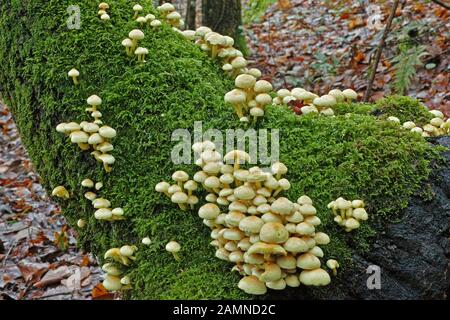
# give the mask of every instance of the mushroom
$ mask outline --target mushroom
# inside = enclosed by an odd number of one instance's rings
[[[84,228],[86,224],[86,221],[83,219],[79,219],[77,222],[77,226],[80,228]]]
[[[166,196],[171,197],[171,195],[168,191],[170,184],[164,181],[163,181],[159,183],[155,186],[155,191],[162,193],[164,193]]]
[[[282,243],[287,241],[289,237],[289,233],[286,229],[283,224],[276,222],[268,222],[263,225],[260,231],[260,237],[262,241],[269,243]]]
[[[401,122],[399,118],[392,116],[390,116],[386,119],[389,121],[394,122],[400,124]]]
[[[156,29],[160,27],[162,24],[163,23],[159,20],[155,19],[156,20],[152,20],[150,24],[151,26],[152,27]]]
[[[336,260],[332,259],[328,259],[330,260],[327,260],[326,264],[328,268],[332,270],[334,276],[338,275],[337,274],[337,269],[339,268],[339,264]]]
[[[316,268],[318,269],[310,270],[303,270],[300,274],[299,279],[302,284],[309,286],[323,286],[328,285],[331,281],[331,279],[328,273],[324,270],[320,268]]]
[[[128,56],[132,56],[133,52],[132,51],[133,45],[133,41],[131,39],[127,38],[122,41],[122,46],[124,46],[126,50],[126,53]]]
[[[320,268],[320,260],[314,255],[308,252],[303,254],[302,254],[297,257],[297,267],[306,270],[311,270],[315,269]]]
[[[345,97],[342,91],[338,89],[334,89],[330,91],[329,91],[328,95],[330,95],[334,97],[337,103],[338,102],[343,102],[345,99]]]
[[[171,242],[167,243],[165,247],[166,251],[167,251],[172,253],[175,259],[175,260],[179,261],[180,259],[178,252],[180,251],[181,247],[179,243],[175,241],[169,241]]]
[[[68,76],[72,78],[74,84],[77,85],[80,83],[78,81],[77,78],[79,75],[80,74],[78,70],[74,68],[73,68],[68,72]]]
[[[165,18],[166,18],[167,23],[173,27],[180,27],[181,16],[178,12],[174,11],[173,11],[168,14],[167,14]]]
[[[97,198],[92,201],[92,205],[93,205],[95,209],[104,208],[109,208],[111,205],[110,201],[106,199],[102,198]]]
[[[111,155],[105,153],[98,156],[99,160],[103,163],[104,168],[107,173],[111,172],[112,168],[111,170],[110,164],[111,165],[115,162],[115,158]]]
[[[200,207],[200,208],[198,212],[199,217],[200,217],[203,219],[214,219],[218,217],[220,213],[220,208],[216,205],[213,203],[208,203]]]
[[[163,3],[163,4],[157,7],[157,9],[160,13],[163,18],[165,18],[170,12],[175,11],[175,7],[170,3]]]
[[[108,220],[112,218],[112,211],[108,208],[100,208],[94,212],[94,217],[98,220]]]
[[[254,76],[246,74],[241,74],[236,77],[235,82],[235,86],[243,90],[247,93],[247,97],[246,95],[247,101],[253,100],[252,99],[254,94],[253,89],[253,88],[256,83],[256,79]]]
[[[147,246],[151,244],[152,242],[150,238],[148,237],[144,237],[146,238],[143,238],[141,242],[143,243],[141,244],[147,245]]]
[[[271,289],[276,290],[284,290],[286,288],[286,284],[285,280],[281,278],[282,279],[275,280],[277,281],[272,281],[266,282],[266,286]]]
[[[101,20],[104,21],[108,21],[110,20],[110,16],[106,13],[103,13],[100,17]]]
[[[137,4],[136,3],[133,7],[134,14],[133,19],[136,19],[138,17],[139,13],[143,11],[143,7],[141,5]]]
[[[57,196],[55,197],[66,199],[70,198],[69,192],[67,190],[64,186],[58,186],[54,188],[52,192],[52,196]]]
[[[103,126],[99,128],[99,133],[102,137],[107,139],[111,139],[115,137],[116,137],[116,130],[108,126]]]
[[[282,177],[281,176],[287,173],[288,169],[283,163],[279,162],[276,162],[272,164],[271,169],[272,173],[275,175],[277,180],[278,180]]]
[[[286,251],[296,254],[302,252],[306,252],[310,249],[309,248],[308,244],[304,239],[296,237],[290,237],[284,244],[283,246]]]
[[[105,11],[109,9],[109,4],[104,2],[103,2],[99,4],[98,7],[100,10],[104,10]]]
[[[183,192],[179,191],[178,191],[171,195],[171,201],[178,204],[181,210],[186,210],[186,208],[185,204],[187,203],[188,199],[188,195]]]
[[[185,172],[180,170],[181,171],[176,171],[172,174],[172,178],[177,184],[180,188],[183,188],[183,183],[187,181],[189,179],[189,175]]]
[[[357,99],[357,94],[354,90],[350,89],[344,89],[342,93],[344,96],[347,102],[351,102],[353,100]]]
[[[236,171],[240,168],[240,163],[250,162],[250,155],[244,151],[240,150],[233,150],[226,154],[224,158],[224,162],[228,164],[233,164],[234,170]]]
[[[104,280],[103,280],[102,284],[105,289],[109,291],[117,291],[121,289],[122,287],[122,285],[119,277],[108,275],[106,275]]]
[[[239,288],[248,294],[257,295],[262,295],[266,293],[267,289],[264,283],[261,281],[255,276],[252,275],[250,276],[243,277],[239,282],[238,285]]]
[[[97,195],[95,193],[88,191],[90,192],[86,192],[84,195],[85,198],[91,201],[94,201],[92,200],[96,199]]]
[[[149,52],[147,48],[142,47],[138,47],[135,51],[134,54],[137,55],[139,64],[140,63],[145,63],[145,54],[146,56]]]
[[[247,99],[247,97],[245,91],[238,89],[233,89],[233,90],[225,94],[225,102],[232,104],[237,115],[240,118],[244,117],[243,112],[244,107],[245,109],[245,103]]]
[[[102,103],[102,99],[96,95],[91,95],[87,100],[87,104],[91,106],[93,108],[88,108],[88,111],[97,111],[97,107],[101,105]]]
[[[133,30],[129,32],[129,37],[132,41],[132,43],[131,52],[135,52],[134,51],[137,46],[138,41],[144,39],[145,35],[143,34],[145,33],[138,29],[133,29]],[[156,21],[155,19],[154,21]],[[153,24],[153,21],[152,22]]]

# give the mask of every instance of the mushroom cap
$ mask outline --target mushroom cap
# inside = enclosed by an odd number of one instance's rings
[[[181,19],[181,15],[178,12],[174,11],[170,13],[166,16],[166,19],[171,20],[179,20]]]
[[[281,278],[275,281],[270,281],[266,282],[266,286],[271,289],[276,290],[283,290],[286,288],[286,284],[285,280]]]
[[[416,125],[414,122],[410,121],[405,121],[407,122],[404,122],[402,126],[406,129],[411,129],[417,126]]]
[[[229,152],[224,156],[224,160],[226,164],[232,164],[239,159],[239,162],[242,163],[246,161],[249,162],[250,160],[250,156],[247,152],[240,150],[233,150]]]
[[[133,29],[133,30],[129,32],[129,38],[133,40],[142,40],[145,36],[144,32],[139,29]],[[156,21],[155,19],[154,21]]]
[[[99,126],[97,124],[93,123],[85,123],[83,126],[83,131],[87,132],[88,133],[95,133],[99,131]]]
[[[272,98],[269,94],[265,93],[260,93],[255,97],[255,101],[259,104],[264,106],[267,105],[272,104]]]
[[[438,117],[436,117],[430,120],[430,124],[436,127],[440,127],[444,122],[444,120]]]
[[[123,216],[124,212],[124,210],[122,208],[118,207],[116,209],[115,207],[112,211],[112,214],[116,216]]]
[[[166,251],[173,253],[179,252],[181,248],[180,244],[178,242],[174,241],[171,241],[167,243],[165,247]]]
[[[436,117],[443,119],[444,118],[444,114],[439,110],[430,110],[429,112]]]
[[[110,16],[106,13],[103,13],[100,17],[101,20],[110,20]]]
[[[101,137],[98,133],[94,133],[92,134],[91,134],[88,140],[88,144],[95,145],[99,144],[104,142],[104,140],[102,136]]]
[[[362,220],[364,221],[368,219],[368,215],[365,209],[363,208],[355,208],[353,211],[353,217],[358,220]]]
[[[328,273],[324,270],[320,268],[316,268],[318,269],[310,270],[303,270],[300,274],[299,279],[302,284],[309,286],[323,286],[328,285],[331,281],[331,279]]]
[[[99,96],[95,95],[91,95],[87,100],[87,104],[93,106],[98,106],[102,104],[102,100]]]
[[[271,262],[266,262],[263,267],[264,268],[264,272],[260,275],[259,280],[265,282],[275,281],[280,280],[282,276],[281,269],[278,264]]]
[[[108,208],[100,208],[94,212],[94,217],[99,220],[101,220],[110,219],[112,216],[112,211]]]
[[[68,195],[68,192],[66,188],[63,186],[56,186],[52,191],[52,196],[65,197],[69,196]]]
[[[179,192],[175,192],[171,197],[171,201],[178,204],[183,204],[187,202],[188,200],[188,195],[183,192],[177,191]]]
[[[263,225],[260,231],[260,236],[261,240],[266,242],[269,243],[282,243],[288,240],[289,236],[289,234],[283,224],[276,222],[268,222]]]
[[[208,33],[213,31],[208,27],[204,26],[200,26],[200,27],[196,29],[196,36],[202,37]]]
[[[299,287],[300,285],[300,283],[299,278],[297,274],[291,274],[293,275],[289,275],[284,278],[284,282],[285,281],[287,286],[292,287]]]
[[[102,10],[106,10],[109,9],[109,4],[104,2],[103,2],[99,4],[98,7],[98,8]]]
[[[145,17],[147,21],[153,21],[156,17],[152,14],[147,14]]]
[[[264,224],[264,221],[260,218],[256,216],[250,216],[243,218],[239,223],[239,229],[240,229],[246,233],[259,233],[261,229]]]
[[[94,187],[94,182],[90,179],[86,178],[88,179],[84,179],[81,183],[82,186],[87,188],[91,188]]]
[[[234,89],[229,92],[226,93],[224,99],[227,102],[233,104],[238,104],[245,103],[246,101],[247,96],[245,92],[245,91],[238,89]]]
[[[193,191],[197,190],[198,186],[198,184],[193,180],[188,180],[184,185],[183,187],[187,190],[192,191]]]
[[[353,218],[350,218],[346,220],[344,225],[347,229],[351,229],[350,230],[359,228],[360,224],[357,220]]]
[[[118,276],[122,274],[121,270],[112,263],[106,263],[102,265],[101,269],[109,275],[116,276]]]
[[[108,142],[103,142],[98,145],[97,145],[96,149],[101,152],[104,153],[110,152],[110,151],[114,150],[114,148],[112,144]]]
[[[287,255],[287,253],[285,249],[281,246],[277,244],[270,244],[262,242],[256,242],[249,248],[248,248],[247,252],[249,255],[256,254],[260,254],[267,255],[265,254],[278,255],[283,255],[283,256]],[[250,241],[251,243],[251,238]]]
[[[296,225],[296,232],[301,235],[312,235],[315,231],[315,230],[314,226],[307,222],[302,222]]]
[[[142,11],[143,9],[143,7],[141,5],[137,4],[136,3],[133,7],[133,10],[136,11]]]
[[[90,191],[88,193],[87,191],[84,195],[85,198],[91,201],[92,201],[97,198],[96,194]]]
[[[244,233],[240,230],[237,228],[228,228],[230,229],[225,229],[223,233],[223,237],[228,240],[239,241],[243,238],[245,237]]]
[[[129,257],[133,255],[134,251],[135,251],[133,247],[129,245],[125,245],[120,248],[120,254],[123,256]]]
[[[277,95],[282,99],[286,97],[291,95],[291,91],[287,89],[281,89],[277,91]]]
[[[71,77],[75,77],[79,76],[79,71],[76,69],[75,68],[71,69],[68,73],[68,76]]]
[[[235,250],[230,253],[228,257],[228,261],[236,263],[240,263],[244,261],[243,255],[244,255],[242,251],[238,250]]]
[[[318,246],[314,246],[313,248],[309,250],[309,254],[310,253],[314,255],[319,258],[322,258],[324,255],[324,253],[322,249]]]
[[[142,242],[142,244],[146,245],[150,245],[152,242],[150,238],[148,237],[144,237],[146,238],[143,238],[141,242]]]
[[[214,219],[218,217],[220,213],[220,209],[216,204],[212,203],[208,203],[199,208],[198,214],[201,218],[206,219]]]
[[[329,259],[328,261],[327,259],[326,266],[331,269],[335,269],[339,268],[339,264],[338,261],[337,261],[333,259]]]
[[[177,182],[184,182],[188,180],[189,179],[189,175],[184,171],[180,171],[182,170],[178,171],[175,171],[172,175],[172,179]]]
[[[254,190],[250,187],[243,185],[235,189],[234,190],[234,194],[238,200],[250,200],[254,198],[255,196],[256,195]]]
[[[276,162],[272,164],[271,169],[273,174],[278,174],[282,175],[287,173],[288,169],[283,163],[279,162]]]
[[[316,244],[321,245],[326,245],[330,243],[330,239],[328,235],[326,233],[320,232],[316,232],[314,236],[314,241],[315,239]]]
[[[205,39],[209,44],[214,45],[226,45],[226,39],[221,35],[217,33],[213,32],[212,32],[205,35]]]
[[[321,224],[321,222],[320,218],[314,215],[310,216],[307,216],[304,221],[314,226],[317,226]]]
[[[195,31],[193,30],[185,30],[180,33],[186,38],[186,39],[191,41],[195,40]],[[152,18],[151,20],[153,20]]]
[[[103,162],[104,163],[109,164],[113,164],[115,162],[115,158],[112,155],[108,154],[102,154],[98,156],[99,160]]]
[[[174,11],[175,9],[175,7],[170,3],[163,3],[163,4],[157,7],[157,10],[161,12],[167,12]]]
[[[306,270],[311,270],[319,268],[321,264],[319,259],[314,255],[308,252],[297,257],[297,267]]]
[[[312,205],[313,203],[312,199],[306,195],[303,195],[297,199],[297,203],[300,205],[302,205],[307,204]]]
[[[162,22],[160,21],[161,20],[155,19],[151,21],[150,25],[153,27],[158,27],[162,25]]]
[[[261,71],[259,69],[255,68],[250,68],[246,73],[253,76],[257,79],[261,77],[262,75]],[[238,50],[234,50],[236,55],[241,56],[242,56],[242,52]]]
[[[134,54],[137,55],[145,55],[149,53],[148,49],[143,47],[139,47],[135,50]]]
[[[177,185],[172,185],[168,188],[168,192],[171,194],[173,194],[177,192],[181,192],[182,191],[181,187],[180,187]]]
[[[242,213],[238,211],[230,211],[227,215],[226,213],[224,220],[225,220],[225,224],[229,227],[235,227],[239,226],[241,220],[243,220],[246,216]]]
[[[273,90],[273,87],[271,83],[265,80],[257,80],[253,88],[255,92],[260,93],[267,93]]]
[[[330,95],[334,97],[337,102],[342,102],[345,98],[345,97],[341,90],[337,89],[333,89],[329,91],[328,95]]]
[[[97,198],[93,200],[92,203],[95,209],[105,208],[109,208],[111,205],[110,201],[106,199],[102,198]]]
[[[256,278],[258,277],[251,275],[253,276],[248,276],[244,277],[239,281],[238,285],[239,289],[243,290],[245,293],[255,295],[262,295],[266,293],[267,289],[264,283]]]
[[[304,217],[302,215],[299,211],[295,211],[290,215],[285,216],[286,221],[293,223],[299,223],[304,221]]]
[[[109,139],[116,137],[117,134],[115,129],[112,128],[108,126],[101,126],[99,130],[99,134],[103,137]]]
[[[284,244],[283,246],[286,251],[296,254],[302,252],[306,252],[310,249],[309,248],[308,244],[304,239],[296,237],[290,237]]]
[[[351,202],[346,200],[341,197],[335,201],[335,206],[336,204],[337,209],[346,210],[351,208],[352,206]]]
[[[246,67],[248,63],[246,59],[242,57],[235,57],[231,62],[231,66],[235,69],[239,69],[244,68]]]
[[[235,82],[236,87],[244,89],[248,89],[253,88],[256,82],[256,78],[254,76],[246,74],[241,74],[236,77]]]
[[[77,226],[80,228],[84,228],[86,224],[86,221],[83,219],[79,219],[77,222]]]
[[[89,138],[89,136],[86,132],[82,131],[74,131],[70,133],[70,138],[72,143],[87,143]]]
[[[103,280],[102,284],[105,289],[109,291],[117,291],[121,289],[122,287],[122,285],[120,281],[120,278],[115,276],[110,275],[106,275],[104,280]]]
[[[401,122],[399,118],[392,116],[390,116],[386,119],[389,121],[390,121],[400,124]]]
[[[342,95],[343,94],[345,98],[352,100],[357,98],[358,95],[357,94],[354,90],[350,89],[346,89],[342,91]]]
[[[293,213],[294,207],[294,206],[290,200],[284,197],[280,197],[274,202],[271,205],[272,212],[282,215],[289,215]]]
[[[237,201],[235,201],[231,203],[228,208],[231,211],[239,211],[244,213],[247,212],[247,207],[244,203]]]
[[[289,255],[278,257],[276,261],[279,266],[284,269],[296,269],[296,259],[294,256],[287,254]]]

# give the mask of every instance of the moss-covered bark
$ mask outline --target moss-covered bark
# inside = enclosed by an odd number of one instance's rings
[[[81,29],[68,30],[67,25],[67,3],[54,0],[2,0],[0,7],[0,84],[2,99],[11,107],[24,143],[47,190],[62,184],[73,194],[71,199],[59,203],[72,226],[80,218],[88,220],[88,226],[80,231],[80,244],[100,255],[110,247],[136,243],[146,236],[152,237],[152,245],[140,248],[130,274],[135,288],[130,295],[134,298],[249,298],[237,288],[238,275],[231,273],[229,264],[214,258],[214,250],[209,245],[209,233],[195,212],[180,211],[154,190],[155,183],[169,179],[172,172],[179,168],[193,174],[194,166],[175,166],[170,160],[172,131],[179,128],[192,129],[194,121],[203,121],[203,129],[216,128],[221,130],[240,127],[231,107],[223,102],[223,96],[232,86],[232,82],[224,77],[219,67],[200,50],[167,27],[154,31],[145,27],[145,39],[141,42],[150,52],[144,65],[139,65],[125,55],[121,42],[137,24],[131,18],[133,14],[129,1],[119,0],[110,3],[111,22],[103,23],[97,16],[97,2],[85,0],[76,1],[81,10]],[[380,120],[366,113],[371,109],[365,106],[360,113],[329,118],[313,116],[297,117],[285,108],[270,107],[259,128],[280,128],[280,160],[288,166],[292,189],[286,194],[293,200],[305,192],[314,200],[325,231],[331,235],[332,243],[325,248],[326,257],[340,259],[344,271],[349,268],[352,252],[368,250],[371,237],[383,222],[384,217],[399,213],[427,175],[431,148],[420,136],[401,129],[395,124]],[[82,152],[54,129],[61,122],[89,120],[85,100],[92,94],[98,94],[104,100],[101,109],[105,123],[117,129],[118,135],[113,142],[115,149],[113,153],[117,160],[112,173],[106,174],[90,155]],[[368,203],[371,220],[355,232],[347,235],[333,223],[325,204],[340,196],[351,199],[362,198]],[[84,197],[80,182],[88,177],[105,184],[100,193],[115,206],[124,207],[126,220],[122,222],[101,222],[94,219],[92,206]],[[182,244],[181,261],[177,262],[163,248],[170,239]],[[80,86],[75,87],[67,77],[67,71],[74,67],[80,70]],[[290,298],[299,296],[300,290],[290,290]],[[147,12],[154,11],[149,5],[144,5]]]

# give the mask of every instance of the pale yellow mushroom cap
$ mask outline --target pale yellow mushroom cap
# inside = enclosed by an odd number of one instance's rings
[[[154,19],[156,20],[151,21],[150,25],[153,27],[159,27],[163,24],[162,23],[160,20]]]
[[[326,233],[320,232],[316,232],[314,236],[314,239],[318,245],[326,245],[330,243],[330,239],[328,235]]]
[[[276,261],[279,266],[284,269],[296,269],[296,259],[294,256],[290,255],[285,255],[287,256],[282,256],[278,257]]]
[[[389,116],[387,119],[388,121],[392,121],[393,122],[398,123],[400,124],[401,122],[399,118],[393,116]]]
[[[142,24],[147,22],[147,19],[144,17],[139,17],[135,20],[139,23],[143,23]]]
[[[174,241],[170,241],[170,242],[166,244],[165,248],[168,252],[175,253],[179,252],[181,248],[180,244],[178,242]]]
[[[292,274],[294,275],[289,275],[284,279],[286,283],[287,286],[292,287],[299,287],[300,285],[300,283],[299,278],[297,274]]]
[[[102,154],[98,156],[99,160],[103,162],[104,163],[109,164],[113,164],[115,162],[115,158],[112,155],[108,154]]]
[[[82,219],[79,219],[77,222],[77,226],[80,228],[84,228],[86,224],[86,221]]]
[[[288,199],[284,197],[280,197],[274,202],[271,205],[272,212],[282,215],[288,215],[292,214],[294,210],[294,206],[292,202]]]
[[[129,257],[133,255],[134,251],[135,251],[133,247],[128,245],[125,245],[120,248],[120,254],[123,256]]]
[[[326,264],[328,268],[333,269],[339,268],[339,264],[336,260],[332,259],[328,259],[330,260],[327,260]]]
[[[251,75],[246,74],[242,74],[238,76],[237,76],[235,80],[235,83],[236,87],[244,89],[248,89],[253,88],[256,82],[256,78]]]
[[[314,255],[308,252],[297,257],[297,267],[306,270],[311,270],[319,268],[321,264],[319,259]]]
[[[85,198],[91,201],[93,201],[97,197],[95,193],[88,191],[90,192],[86,192],[84,195]]]
[[[275,281],[281,279],[281,269],[276,263],[270,262],[268,262],[264,264],[263,269],[264,267],[264,272],[260,275],[259,280],[264,282]]]
[[[104,2],[103,2],[99,4],[98,7],[98,8],[102,10],[106,10],[109,9],[109,4]]]
[[[170,12],[175,10],[175,7],[170,3],[163,3],[163,4],[157,7],[157,10],[161,12]]]
[[[89,138],[89,136],[86,132],[82,131],[74,131],[70,133],[70,138],[72,143],[87,143]]]
[[[109,139],[111,139],[117,136],[116,130],[108,126],[102,126],[99,130],[99,134],[103,137]]]
[[[284,290],[286,287],[286,283],[284,279],[279,279],[275,281],[272,281],[266,282],[266,286],[271,289],[276,290]]]
[[[415,123],[411,121],[406,121],[408,122],[404,122],[402,126],[406,129],[412,129],[417,126],[416,125]]]
[[[320,268],[316,268],[318,269],[310,270],[303,270],[300,274],[299,279],[302,284],[309,286],[323,286],[328,285],[331,281],[331,279],[328,273],[324,270]]]
[[[242,219],[239,223],[239,229],[247,233],[259,233],[261,229],[264,224],[264,221],[260,218],[256,216],[250,216]]]
[[[244,185],[239,187],[234,190],[234,195],[235,195],[237,199],[244,200],[249,200],[253,199],[256,195],[254,190],[251,188],[247,186]]]
[[[102,99],[96,95],[91,95],[87,100],[87,104],[93,106],[98,106],[102,104]]]
[[[296,225],[296,232],[301,235],[312,235],[315,231],[315,230],[314,226],[307,222],[302,222]]]
[[[287,253],[285,249],[281,246],[277,244],[270,244],[262,242],[256,242],[252,244],[252,245],[247,251],[248,254],[261,254],[284,255],[282,256],[287,255]],[[249,240],[251,243],[252,241],[251,236]]]
[[[110,16],[106,13],[103,13],[100,17],[100,19],[106,21],[106,20],[110,20]]]
[[[110,201],[106,199],[102,198],[97,198],[93,200],[92,203],[94,207],[94,208],[98,209],[103,208],[109,208],[111,205]]]
[[[109,291],[117,291],[121,289],[122,287],[122,285],[119,277],[108,275],[106,275],[104,280],[102,283],[105,289]]]
[[[429,112],[436,117],[443,119],[444,118],[444,114],[439,110],[430,110]]]
[[[143,7],[141,5],[137,4],[136,3],[133,7],[133,10],[139,12],[143,10]]]
[[[187,39],[192,41],[193,40],[195,39],[195,31],[193,30],[184,30],[183,32],[182,30],[182,35]],[[153,20],[152,18],[151,20]]]
[[[120,279],[121,284],[125,285],[129,285],[131,282],[131,280],[129,276],[125,276]]]
[[[354,90],[350,89],[346,89],[344,90],[343,90],[342,94],[344,95],[346,99],[352,100],[356,99],[358,95],[357,94]]]
[[[94,217],[99,220],[104,220],[112,218],[112,211],[108,208],[100,208],[94,212]]]
[[[172,179],[177,182],[184,182],[188,180],[189,179],[189,175],[185,172],[180,170],[181,171],[175,171],[172,175]]]
[[[146,238],[143,238],[141,242],[142,242],[142,244],[146,245],[150,245],[152,242],[150,238],[148,237],[144,237]]]
[[[177,191],[179,192],[175,192],[171,197],[171,201],[174,203],[181,204],[187,203],[188,199],[188,195],[183,192]]]
[[[84,179],[81,183],[82,186],[88,188],[93,188],[94,186],[94,182],[90,179],[86,178],[88,179]]]
[[[269,94],[265,93],[260,93],[255,97],[255,101],[259,104],[263,106],[264,106],[268,105],[272,103],[272,98]]]
[[[277,91],[277,95],[282,99],[286,97],[291,95],[291,92],[289,90],[285,89],[281,89]]]
[[[286,251],[293,253],[307,252],[309,249],[308,243],[304,240],[302,238],[294,237],[290,237],[284,244],[283,246]]]
[[[216,204],[212,203],[208,203],[200,207],[200,208],[198,212],[199,217],[200,217],[203,219],[214,219],[218,217],[220,213],[220,209]]]
[[[345,97],[341,90],[337,89],[333,89],[329,91],[328,95],[330,95],[334,97],[337,102],[342,102],[345,98]]]
[[[264,283],[261,281],[255,276],[246,276],[241,279],[238,284],[238,287],[242,290],[248,294],[257,295],[262,295],[266,293],[267,289]]]
[[[226,93],[224,98],[226,102],[233,104],[240,104],[246,102],[246,93],[242,90],[238,89],[234,89],[229,92]]]
[[[231,62],[231,64],[234,69],[238,69],[246,67],[248,62],[247,61],[245,58],[241,57],[235,57]]]
[[[286,174],[288,172],[288,168],[284,164],[280,162],[275,162],[277,163],[272,164],[271,169],[273,174],[282,175]]]
[[[254,86],[254,91],[258,93],[267,93],[273,90],[273,87],[271,83],[265,80],[257,80]]]
[[[351,230],[359,228],[360,224],[357,220],[353,218],[350,218],[346,220],[344,225],[347,229]]]
[[[133,40],[141,40],[145,37],[144,32],[138,29],[133,29],[133,30],[129,32],[129,38]],[[156,21],[155,19],[154,21]]]
[[[268,222],[270,223],[265,223],[262,227],[260,231],[260,236],[261,240],[266,242],[269,243],[282,243],[288,240],[289,236],[289,234],[285,227],[281,223],[273,222]]]
[[[68,72],[68,76],[71,77],[78,77],[80,73],[79,72],[77,69],[74,68],[72,69]]]
[[[139,47],[135,50],[134,54],[137,55],[145,55],[149,53],[148,49],[143,47]]]

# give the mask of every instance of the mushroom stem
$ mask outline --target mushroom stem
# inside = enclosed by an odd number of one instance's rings
[[[276,197],[282,190],[281,186],[280,188],[279,186],[274,192],[272,196],[272,197]]]
[[[234,160],[234,171],[236,171],[240,169],[240,160],[239,155],[236,155],[236,156]]]
[[[217,45],[213,45],[211,49],[211,57],[214,59],[217,55],[218,50],[218,46]]]
[[[79,83],[76,76],[73,76],[72,78],[75,85],[78,85]]]
[[[177,252],[172,252],[173,256],[174,257],[176,261],[180,261],[181,260]]]
[[[180,203],[178,204],[181,210],[185,211],[186,210],[186,206],[184,204]]]
[[[337,276],[337,268],[333,268],[335,269],[332,269],[332,272],[334,276]]]
[[[238,104],[234,105],[234,107],[235,111],[239,118],[245,117],[244,116],[242,110],[242,106]]]
[[[111,172],[112,168],[105,162],[103,162],[104,168],[107,173]]]

